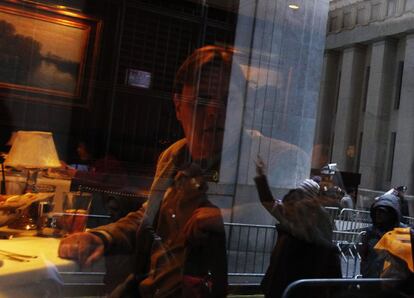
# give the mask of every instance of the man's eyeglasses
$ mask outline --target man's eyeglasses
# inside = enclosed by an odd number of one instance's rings
[[[194,99],[194,97],[182,97],[184,96],[180,97],[180,100],[188,104],[192,104],[198,107],[213,107],[223,109],[221,108],[226,108],[227,104],[227,98],[225,99],[215,99],[207,97],[198,97]]]

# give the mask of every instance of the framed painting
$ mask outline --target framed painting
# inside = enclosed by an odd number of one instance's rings
[[[98,52],[99,38],[101,26],[100,21],[60,6],[49,6],[37,4],[31,1],[16,1],[9,0],[1,2],[0,7],[0,67],[0,96],[4,99],[17,99],[32,100],[56,104],[87,106],[91,94],[95,63]]]

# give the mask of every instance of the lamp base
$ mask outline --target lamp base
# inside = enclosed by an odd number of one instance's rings
[[[24,210],[16,219],[9,223],[8,222],[8,227],[12,229],[25,230],[36,230],[38,226],[37,222],[37,218],[36,214],[38,206],[37,204],[32,204]]]
[[[24,193],[30,192],[32,193],[36,193],[37,191],[36,183],[39,170],[40,169],[28,169],[27,172],[27,176],[25,188]]]
[[[25,215],[22,215],[14,221],[8,224],[8,227],[12,229],[25,230],[35,230],[37,229],[37,225],[35,220],[29,216]]]

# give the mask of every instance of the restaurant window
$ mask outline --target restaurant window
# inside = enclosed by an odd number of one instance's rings
[[[103,297],[119,291],[131,297],[224,297],[228,294],[245,294],[253,288],[257,295],[285,290],[289,283],[272,274],[280,269],[275,261],[287,262],[286,268],[294,273],[294,278],[321,278],[314,272],[322,272],[333,278],[343,277],[346,283],[361,274],[357,248],[361,230],[369,221],[355,222],[357,227],[350,229],[343,226],[345,212],[366,215],[374,196],[385,188],[374,175],[378,165],[364,160],[372,144],[361,146],[362,138],[375,141],[379,156],[388,150],[376,133],[392,130],[382,126],[395,121],[381,114],[373,123],[379,127],[354,131],[362,113],[355,113],[366,99],[370,70],[358,67],[364,59],[358,45],[383,40],[380,35],[364,41],[354,40],[354,30],[372,29],[381,22],[381,6],[366,11],[366,18],[371,11],[377,22],[355,27],[358,1],[283,0],[4,0],[0,2],[0,225],[0,296],[13,297],[79,296]],[[370,61],[380,68],[388,61],[388,42],[378,42],[377,54],[382,60]],[[295,246],[310,248],[286,258],[274,255],[281,249],[289,254]],[[311,155],[318,149],[321,169],[311,169]],[[352,245],[345,244],[337,237],[352,234]],[[303,276],[291,266],[295,262],[300,263],[307,275]],[[395,131],[391,137],[393,159],[397,141]],[[320,144],[313,144],[317,131],[321,131]],[[393,39],[400,39],[407,32],[399,32]],[[394,30],[373,30],[375,34]],[[347,258],[341,263],[339,253]]]

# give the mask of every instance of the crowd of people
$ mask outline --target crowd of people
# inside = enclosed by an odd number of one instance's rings
[[[122,274],[123,281],[119,280],[110,290],[109,297],[225,297],[227,293],[227,273],[226,238],[222,215],[219,208],[208,200],[207,185],[204,172],[220,163],[226,106],[234,49],[217,46],[206,46],[195,51],[184,63],[179,70],[174,84],[173,100],[177,117],[183,129],[184,137],[165,150],[159,158],[149,197],[142,207],[111,224],[97,227],[86,232],[73,234],[61,240],[58,253],[60,257],[77,260],[82,266],[88,266],[106,255],[124,255],[133,256],[133,265]],[[267,181],[263,162],[259,159],[257,163],[257,174],[255,181],[260,200],[263,206],[277,221],[278,238],[272,253],[269,266],[262,282],[262,288],[266,297],[280,297],[288,285],[293,281],[306,278],[342,278],[339,250],[332,242],[333,232],[333,222],[323,207],[330,206],[354,207],[352,198],[341,201],[345,194],[338,188],[322,190],[319,179],[305,179],[280,200],[275,200]],[[384,234],[400,226],[400,210],[398,198],[393,194],[387,194],[377,199],[370,210],[374,226],[367,231],[361,250],[362,261],[361,270],[364,277],[380,276],[383,270],[383,259],[374,247]],[[311,293],[306,291],[298,292],[296,297],[332,297],[333,293],[324,289]]]

